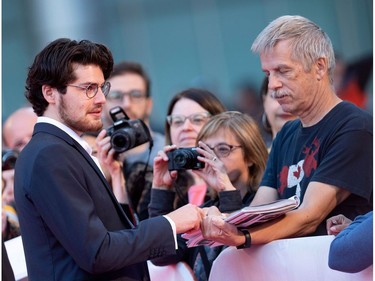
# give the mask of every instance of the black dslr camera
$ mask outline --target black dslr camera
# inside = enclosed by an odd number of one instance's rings
[[[121,153],[147,142],[152,141],[152,137],[148,128],[143,121],[139,119],[135,120],[130,120],[124,111],[121,107],[118,106],[111,109],[109,113],[114,123],[111,127],[107,128],[107,133],[111,138],[110,142],[112,147],[117,153]]]
[[[181,148],[167,152],[167,155],[169,159],[168,162],[168,171],[177,170],[200,169],[204,168],[205,164],[205,163],[198,160],[197,158],[200,154],[196,151],[196,147],[192,147],[190,148]]]
[[[12,149],[3,149],[2,152],[2,170],[7,170],[14,169],[16,161],[19,155],[19,154],[18,150]]]

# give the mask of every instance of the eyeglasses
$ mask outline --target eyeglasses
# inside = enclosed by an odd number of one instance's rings
[[[204,125],[207,121],[211,114],[207,112],[201,112],[203,113],[199,113],[188,115],[190,116],[178,115],[169,115],[167,116],[167,120],[168,124],[172,127],[179,127],[183,126],[186,120],[189,119],[190,122],[194,125],[201,126],[199,125]]]
[[[102,93],[103,91],[104,96],[107,96],[110,90],[111,85],[110,82],[106,81],[101,85],[99,86],[99,85],[95,83],[91,83],[87,85],[81,85],[67,84],[67,86],[69,86],[84,89],[87,97],[90,99],[94,98],[96,95],[98,91],[98,89],[100,86]]]
[[[231,145],[224,143],[220,143],[214,146],[215,147],[210,147],[210,149],[214,150],[215,153],[218,157],[223,158],[228,157],[231,152],[237,148],[239,148],[242,146]]]
[[[128,92],[116,91],[111,91],[108,96],[107,99],[113,101],[122,101],[126,95],[130,100],[132,102],[138,102],[145,98],[147,96],[139,90],[132,90]]]

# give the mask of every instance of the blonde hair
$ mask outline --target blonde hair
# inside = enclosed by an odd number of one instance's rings
[[[323,57],[327,59],[328,69],[328,74],[331,84],[333,84],[333,80],[335,64],[335,58],[332,44],[330,39],[326,33],[317,25],[308,19],[301,16],[294,16],[286,15],[278,18],[271,22],[257,37],[252,45],[251,50],[256,53],[262,53],[271,50],[279,41],[286,40],[290,40],[290,44],[292,51],[292,59],[300,62],[303,66],[306,72],[310,71],[313,64],[316,60]]]
[[[252,190],[256,191],[264,172],[268,155],[267,147],[262,137],[259,129],[254,119],[247,115],[236,111],[227,111],[212,117],[204,126],[199,133],[197,138],[197,142],[216,134],[221,129],[229,131],[237,139],[243,150],[244,159],[246,162],[253,163],[253,165],[249,167],[249,178],[248,183]]]

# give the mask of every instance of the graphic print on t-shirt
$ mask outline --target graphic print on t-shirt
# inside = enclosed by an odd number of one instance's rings
[[[299,160],[297,164],[293,164],[289,166],[283,166],[278,176],[280,181],[280,185],[278,189],[279,194],[282,195],[286,192],[286,188],[290,189],[293,188],[295,189],[295,194],[301,199],[301,183],[303,179],[311,177],[317,166],[316,154],[318,153],[320,145],[319,141],[316,137],[310,146],[305,146],[302,153],[305,159]],[[306,189],[305,185],[302,189]],[[286,195],[290,197],[290,194]]]

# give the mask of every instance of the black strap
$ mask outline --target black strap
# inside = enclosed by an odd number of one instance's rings
[[[204,268],[207,280],[208,280],[210,273],[212,265],[211,264],[208,259],[207,253],[206,252],[204,246],[199,246],[199,253],[200,253]]]

